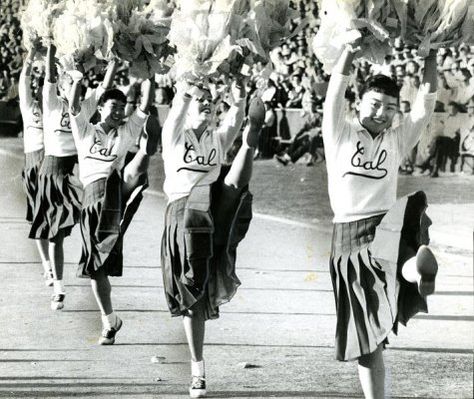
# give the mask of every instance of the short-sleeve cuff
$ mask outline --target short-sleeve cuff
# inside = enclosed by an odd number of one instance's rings
[[[140,107],[137,107],[135,111],[135,114],[138,118],[142,119],[146,119],[149,115],[149,113],[146,113],[141,110]]]
[[[333,73],[331,76],[331,80],[341,83],[349,83],[350,79],[350,75],[346,75],[339,73]]]

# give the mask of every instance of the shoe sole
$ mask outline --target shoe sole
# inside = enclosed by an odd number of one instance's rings
[[[100,337],[98,343],[100,345],[113,345],[115,342],[115,337],[117,333],[118,333],[122,326],[123,322],[120,318],[119,320],[119,324],[116,329],[116,331],[114,337],[110,338]]]
[[[435,280],[438,270],[438,265],[435,257],[430,248],[422,244],[418,250],[416,257],[416,265],[417,271],[421,277],[418,286],[418,290],[421,296],[425,296],[433,294],[435,290]]]
[[[190,398],[199,398],[206,397],[207,393],[208,392],[204,389],[191,389],[190,388],[189,393]]]

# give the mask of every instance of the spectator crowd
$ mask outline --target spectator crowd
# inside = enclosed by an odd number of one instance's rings
[[[322,65],[311,50],[311,45],[319,24],[317,2],[313,0],[292,0],[293,4],[309,22],[300,32],[286,41],[272,52],[273,69],[270,74],[262,64],[254,64],[249,85],[249,92],[260,91],[267,110],[264,130],[259,144],[258,157],[269,158],[275,155],[284,164],[295,162],[305,153],[309,153],[308,164],[312,165],[323,158],[320,128],[323,104],[329,76],[323,71]],[[474,152],[471,145],[474,126],[474,47],[462,45],[457,48],[440,49],[438,53],[438,98],[436,110],[439,114],[429,127],[430,133],[420,145],[418,151],[406,159],[402,173],[412,173],[416,168],[420,172],[430,173],[434,177],[438,176],[440,171],[458,171],[466,158]],[[415,50],[405,46],[399,39],[395,44],[393,54],[386,57],[382,65],[374,65],[360,60],[356,65],[350,88],[346,94],[348,110],[355,110],[358,103],[360,87],[369,76],[376,74],[384,74],[395,78],[401,87],[399,121],[405,112],[409,112],[420,83],[423,65]],[[2,0],[0,4],[0,100],[10,101],[17,97],[17,83],[22,64],[23,52],[19,13],[25,0]],[[156,106],[165,106],[171,102],[173,95],[173,74],[157,76]],[[138,83],[128,76],[126,68],[117,77],[117,84],[127,95],[132,103],[136,100]],[[304,121],[301,128],[290,134],[291,127],[284,121],[287,109],[300,113]],[[86,86],[95,87],[101,78],[91,69],[86,80]],[[35,74],[41,74],[41,68],[35,68]],[[293,21],[295,26],[302,20]],[[449,160],[451,166],[445,168]]]

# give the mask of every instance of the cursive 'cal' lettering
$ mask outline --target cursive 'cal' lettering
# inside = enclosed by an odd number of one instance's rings
[[[88,158],[106,162],[113,162],[117,158],[117,154],[112,154],[112,148],[109,149],[103,146],[102,142],[99,137],[95,137],[93,145],[89,148],[89,155],[85,157]]]
[[[196,155],[194,145],[186,142],[185,145],[185,150],[183,160],[186,164],[190,164],[194,162],[201,166],[215,166],[218,164],[215,161],[217,154],[216,148],[211,149],[207,157],[203,155]]]
[[[351,159],[351,164],[354,168],[358,168],[359,171],[352,171],[344,173],[344,176],[349,175],[354,175],[372,179],[381,179],[385,177],[388,172],[386,168],[382,167],[383,164],[387,158],[387,152],[385,149],[381,151],[376,159],[367,161],[363,161],[363,156],[365,152],[365,148],[364,148],[359,140],[356,145],[356,150]]]

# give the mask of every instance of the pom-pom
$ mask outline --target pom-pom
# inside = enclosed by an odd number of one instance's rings
[[[98,2],[94,0],[83,0],[79,2],[72,0],[66,0],[63,13],[56,20],[54,26],[54,42],[57,48],[57,55],[65,69],[73,69],[75,62],[80,62],[84,64],[85,69],[89,69],[96,64],[97,60],[110,60],[112,56],[112,50],[114,34],[114,28],[111,21],[112,17],[111,12],[111,2]]]
[[[21,26],[23,33],[23,43],[26,49],[29,50],[37,45],[38,41],[44,46],[49,45],[52,34],[52,28],[54,21],[61,13],[64,6],[63,2],[59,0],[30,0],[23,11],[21,17]]]
[[[271,50],[280,45],[283,39],[298,32],[292,29],[291,21],[298,16],[297,12],[289,7],[289,0],[194,0],[192,1],[181,1],[180,8],[173,13],[170,35],[170,42],[177,47],[176,65],[177,76],[190,75],[201,78],[214,78],[219,76],[225,80],[235,75],[241,75],[244,68],[254,64],[258,61],[266,64],[271,61],[269,54]]]
[[[218,69],[230,56],[234,50],[239,50],[239,46],[234,43],[231,37],[231,22],[236,23],[232,17],[233,7],[237,0],[221,0],[217,1],[203,0],[186,0],[180,2],[179,7],[173,14],[169,37],[172,45],[176,46],[177,52],[176,57],[176,73],[177,77],[189,75],[197,76],[201,78],[215,75]],[[239,29],[233,26],[234,31]]]
[[[291,22],[296,20],[300,14],[297,11],[289,7],[289,0],[257,0],[249,13],[248,23],[250,26],[252,34],[248,38],[251,43],[250,51],[256,52],[262,58],[262,62],[267,63],[270,59],[269,53],[276,47],[281,45],[283,40],[297,33],[300,29],[304,27],[304,23],[300,24],[299,28],[292,31]]]
[[[161,74],[165,73],[169,70],[169,66],[165,62],[169,55],[173,53],[173,49],[169,44],[168,35],[170,28],[171,20],[169,16],[171,10],[169,9],[165,0],[153,0],[147,7],[142,10],[135,8],[129,8],[129,15],[122,14],[122,19],[117,22],[117,30],[113,50],[116,55],[121,59],[128,62],[130,67],[130,73],[134,76],[140,78],[148,78],[156,73]]]
[[[346,46],[359,38],[360,46],[359,56],[373,63],[382,63],[385,56],[392,51],[390,45],[391,39],[399,35],[400,27],[398,11],[404,16],[402,5],[396,10],[389,0],[322,0],[320,5],[321,15],[321,25],[318,32],[313,41],[313,50],[321,62],[326,73],[331,73],[332,68]],[[395,3],[399,1],[403,4],[403,0],[391,0]]]
[[[407,5],[399,4],[403,0],[396,0],[397,7],[397,11],[402,21],[406,22],[406,29],[402,29],[402,38],[409,44],[418,48],[418,51],[421,56],[427,56],[430,50],[445,47],[456,46],[462,43],[470,44],[474,44],[474,14],[473,5],[464,0],[408,0]]]

